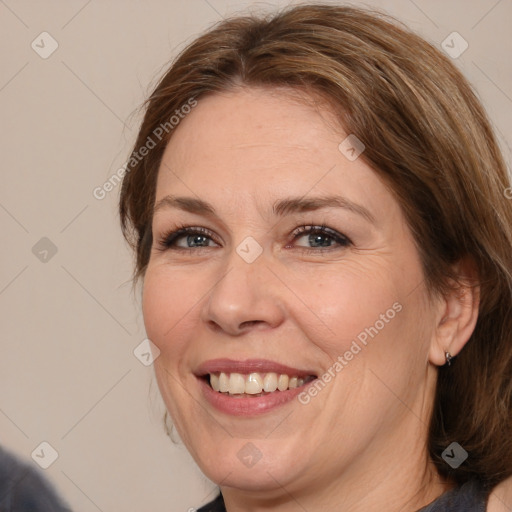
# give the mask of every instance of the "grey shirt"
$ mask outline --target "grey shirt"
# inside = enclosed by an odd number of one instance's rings
[[[483,487],[477,480],[471,480],[458,487],[451,489],[445,493],[428,505],[417,512],[485,512],[487,504],[488,496]]]

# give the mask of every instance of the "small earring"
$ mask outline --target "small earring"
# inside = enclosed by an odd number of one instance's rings
[[[449,352],[445,352],[446,362],[449,367],[451,365],[451,361],[453,358]]]

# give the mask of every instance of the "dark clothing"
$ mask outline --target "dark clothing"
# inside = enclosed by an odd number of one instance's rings
[[[199,512],[226,512],[224,501],[221,494],[219,494],[219,496],[213,501],[205,505],[196,511]]]
[[[470,481],[443,494],[431,503],[416,512],[485,512],[487,501],[487,494],[481,485],[476,481]],[[223,499],[220,494],[215,500],[200,508],[197,512],[226,512]]]
[[[26,463],[21,461],[1,448],[0,449],[0,512],[71,512],[71,509],[64,506],[51,486],[46,480],[39,470]]]
[[[438,498],[433,502],[419,510],[418,512],[485,512],[488,498],[488,495],[478,481],[474,480],[468,482],[445,493]]]

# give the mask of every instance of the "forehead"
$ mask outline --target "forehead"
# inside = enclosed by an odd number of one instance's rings
[[[367,201],[370,194],[375,202],[384,199],[391,200],[390,195],[374,171],[361,158],[351,161],[338,147],[348,136],[330,111],[315,102],[312,97],[309,105],[306,99],[282,90],[271,91],[264,88],[245,88],[234,91],[210,95],[198,100],[198,104],[176,127],[165,151],[159,171],[156,201],[170,193],[177,194],[198,195],[214,202],[225,202],[228,197],[250,204],[257,197],[270,200],[285,195],[303,195],[311,193],[342,193],[354,201]]]

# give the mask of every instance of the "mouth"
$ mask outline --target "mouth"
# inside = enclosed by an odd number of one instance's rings
[[[239,415],[249,415],[268,411],[289,402],[294,398],[307,386],[316,379],[317,375],[313,371],[294,368],[267,360],[255,360],[235,361],[227,359],[217,359],[205,363],[199,367],[195,374],[201,383],[206,399],[215,407],[225,413]]]
[[[253,372],[248,374],[217,372],[207,374],[202,377],[213,391],[237,398],[254,398],[268,395],[302,387],[314,380],[317,376],[311,375],[303,377],[291,374],[271,372]]]

